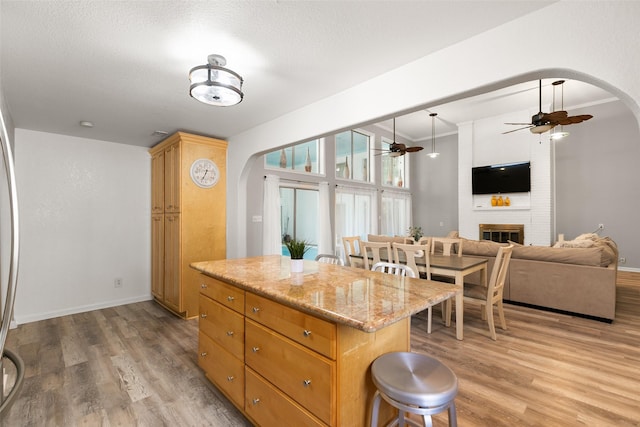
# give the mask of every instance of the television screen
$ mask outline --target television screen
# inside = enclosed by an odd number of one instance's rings
[[[530,176],[530,162],[524,162],[520,163],[515,163],[477,167],[472,168],[472,194],[491,194],[506,193],[529,192],[531,187]]]

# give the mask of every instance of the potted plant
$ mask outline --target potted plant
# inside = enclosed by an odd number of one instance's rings
[[[423,238],[423,233],[421,228],[420,226],[414,227],[416,226],[410,226],[408,230],[408,235],[412,237],[417,243],[422,236]]]
[[[293,239],[284,243],[289,251],[291,259],[291,272],[303,272],[303,259],[304,255],[310,248],[305,240],[297,240]]]

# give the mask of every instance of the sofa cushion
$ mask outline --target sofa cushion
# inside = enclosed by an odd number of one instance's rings
[[[499,243],[487,240],[483,240],[479,241],[475,240],[463,239],[463,243],[462,245],[463,251],[463,255],[471,255],[493,257],[497,256],[498,248],[502,246],[508,246],[508,244],[503,243]]]
[[[412,239],[407,237],[401,236],[395,236],[395,237],[383,235],[376,235],[368,234],[366,239],[370,242],[388,242],[405,243],[406,239]]]
[[[561,248],[538,246],[517,246],[513,248],[512,258],[527,259],[541,261],[593,266],[602,266],[602,255],[603,249],[599,247],[581,248]]]

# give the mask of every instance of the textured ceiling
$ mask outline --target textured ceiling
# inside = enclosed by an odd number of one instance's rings
[[[14,1],[0,0],[0,77],[5,100],[16,127],[150,147],[160,139],[152,134],[156,130],[171,132],[179,129],[227,138],[311,103],[342,91],[361,82],[546,6],[551,2],[531,1],[375,1],[307,1],[301,2],[257,1],[47,1]],[[245,77],[245,100],[237,106],[225,108],[206,106],[188,96],[188,75],[189,68],[206,63],[207,54],[224,54],[228,67]],[[439,115],[450,124],[471,119],[469,114],[486,114],[492,109],[479,107],[480,100],[469,104],[444,106]],[[405,131],[412,139],[419,140],[423,131],[430,135],[430,126],[423,126],[421,118],[415,120],[411,130],[408,117]],[[536,106],[537,92],[530,87],[513,90],[527,96],[527,102]],[[78,126],[81,120],[93,121],[96,127],[89,129]]]

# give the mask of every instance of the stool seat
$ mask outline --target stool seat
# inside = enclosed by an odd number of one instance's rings
[[[373,382],[381,396],[376,395],[372,416],[372,425],[377,425],[377,413],[380,396],[400,410],[399,418],[405,419],[401,412],[405,411],[423,415],[425,419],[425,425],[430,425],[430,415],[449,409],[449,425],[456,425],[455,406],[454,402],[458,389],[458,380],[453,371],[438,360],[423,354],[407,352],[392,352],[380,356],[372,363],[371,372]]]

